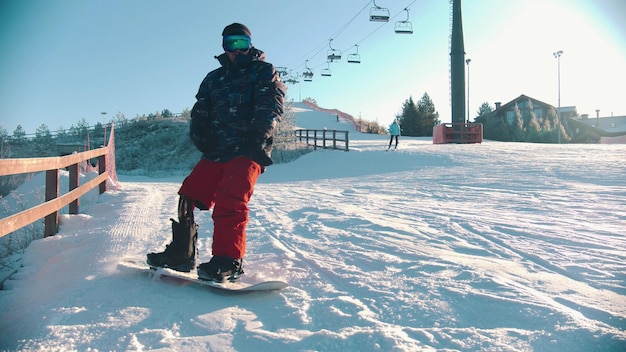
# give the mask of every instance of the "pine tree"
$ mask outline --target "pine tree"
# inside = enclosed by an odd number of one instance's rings
[[[511,141],[517,142],[521,142],[525,140],[525,134],[523,120],[522,115],[521,117],[521,112],[516,102],[514,108],[514,114],[515,114],[513,122],[511,126]]]
[[[433,103],[428,94],[424,92],[424,94],[417,104],[414,102],[412,96],[403,103],[401,114],[397,118],[402,128],[402,134],[408,136],[432,136],[433,128],[435,125],[440,124],[439,115],[436,111]]]
[[[531,142],[543,142],[543,132],[534,112],[531,110],[529,114],[530,116],[527,123],[526,128],[526,141]]]
[[[55,143],[53,139],[50,131],[47,125],[43,124],[37,128],[33,142],[34,146],[34,156],[52,156],[56,154]]]
[[[479,108],[477,112],[477,117],[473,120],[476,122],[480,122],[478,118],[486,119],[490,113],[491,114],[494,111],[488,102],[483,102]]]
[[[104,145],[105,133],[105,129],[101,122],[97,122],[94,126],[90,135],[90,137],[92,144],[97,145],[95,146]]]
[[[417,107],[420,123],[420,136],[433,136],[433,127],[440,123],[439,114],[436,112],[434,104],[428,94],[424,93],[422,97],[418,102]]]
[[[401,116],[400,114],[399,119],[399,123],[402,127],[402,134],[406,136],[420,136],[420,128],[421,124],[419,118],[418,108],[411,97],[403,103]]]
[[[174,116],[174,114],[168,109],[164,109],[161,113],[162,118],[168,119],[169,118],[173,118]]]
[[[117,127],[123,127],[129,123],[129,121],[122,112],[118,112],[114,117],[113,121]],[[188,108],[186,108],[183,112],[183,116],[187,118],[191,117],[190,116],[190,112]]]
[[[9,158],[11,154],[11,147],[9,142],[10,140],[7,130],[1,126],[0,127],[0,158]]]
[[[17,148],[21,148],[27,144],[26,133],[21,124],[19,124],[14,131],[12,136],[10,140],[10,142],[13,146]]]
[[[486,101],[480,107],[478,111],[478,115],[475,119],[475,122],[483,124],[483,130],[484,138],[487,139],[501,141],[511,141],[511,137],[512,129],[504,119],[495,115],[494,110]]]

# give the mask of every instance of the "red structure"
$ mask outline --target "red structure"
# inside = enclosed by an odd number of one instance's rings
[[[483,137],[483,125],[479,123],[463,123],[457,124],[449,123],[445,123],[433,127],[433,144],[437,144],[456,143],[461,144],[478,143],[482,143]]]

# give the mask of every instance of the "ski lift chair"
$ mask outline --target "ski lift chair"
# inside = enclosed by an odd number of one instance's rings
[[[302,73],[303,79],[306,82],[312,82],[312,78],[314,74],[313,74],[312,70],[308,67],[308,60],[306,60],[305,63],[305,71]]]
[[[413,34],[412,23],[408,21],[400,21],[395,24],[394,32],[400,34]]]
[[[314,74],[313,73],[310,69],[308,69],[302,73],[303,79],[306,82],[312,82],[312,78]]]
[[[291,70],[290,72],[289,70],[288,75],[284,81],[286,83],[291,84],[295,84],[299,83],[299,76],[298,74],[294,74]]]
[[[405,7],[406,14],[407,16],[405,20],[396,22],[394,29],[395,33],[402,34],[411,34],[413,33],[412,24],[409,20],[409,9]]]
[[[376,5],[375,1],[373,1],[374,6],[370,10],[370,21],[377,22],[388,22],[390,17],[389,12],[390,11],[386,8],[380,7]]]
[[[286,79],[285,78],[285,83],[291,84],[295,84],[299,83],[298,79],[296,77],[292,76],[291,76]]]
[[[350,63],[359,63],[361,62],[360,55],[356,53],[352,54],[349,54],[347,58],[347,62]]]
[[[328,67],[324,69],[321,70],[320,75],[325,77],[329,77],[331,76],[330,63],[329,61],[328,63]]]
[[[287,68],[285,67],[275,67],[277,73],[281,78],[286,75],[287,75]]]
[[[327,58],[330,62],[341,60],[341,51],[337,50],[338,49],[333,49],[331,45],[332,39],[330,39],[329,42],[329,49],[327,52]]]
[[[334,49],[332,49],[328,51],[327,55],[327,59],[332,62],[332,61],[341,60],[341,54],[338,50]]]
[[[358,55],[358,45],[355,45],[357,49],[357,51],[354,53],[348,55],[347,58],[347,62],[350,63],[360,63],[361,61],[359,53]]]

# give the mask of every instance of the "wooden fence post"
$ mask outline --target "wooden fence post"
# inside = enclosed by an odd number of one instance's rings
[[[106,172],[106,155],[102,155],[98,157],[99,176],[100,175]],[[99,193],[102,194],[106,192],[106,190],[107,182],[105,181],[99,184]]]
[[[295,139],[301,142],[305,139],[308,146],[313,146],[314,150],[316,150],[319,148],[331,148],[329,141],[331,137],[327,135],[329,131],[325,129],[323,130],[319,130],[299,129],[294,132]],[[344,142],[343,150],[349,151],[349,131],[342,131],[332,130],[332,149],[338,150],[337,142]],[[339,139],[338,132],[344,135],[344,139]],[[318,141],[321,137],[322,143],[318,145]],[[302,135],[304,130],[305,136]]]
[[[0,176],[39,172],[45,172],[45,189],[44,193],[45,199],[44,203],[0,219],[0,238],[44,218],[44,237],[52,236],[58,232],[59,226],[59,213],[65,206],[69,206],[71,214],[77,214],[80,202],[80,197],[96,187],[100,187],[100,193],[106,191],[109,180],[116,184],[117,178],[115,171],[114,146],[113,128],[110,135],[109,146],[74,154],[59,157],[0,159]],[[99,161],[99,174],[94,180],[86,181],[84,185],[80,185],[79,170],[81,163],[97,157]],[[60,195],[60,172],[62,168],[67,168],[70,174],[69,187],[67,194]]]
[[[73,164],[68,166],[69,172],[69,191],[76,189],[79,185],[79,164]],[[69,214],[74,214],[74,215],[79,213],[79,205],[80,201],[78,197],[76,200],[72,201],[69,205]]]
[[[46,170],[45,202],[55,199],[58,198],[60,194],[59,177],[59,172],[58,168],[53,170]],[[44,237],[52,236],[57,233],[58,223],[58,210],[45,217],[45,222]]]

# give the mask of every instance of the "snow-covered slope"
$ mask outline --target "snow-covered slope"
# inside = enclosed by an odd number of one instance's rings
[[[0,350],[259,351],[624,351],[626,342],[626,145],[552,145],[485,142],[479,145],[433,145],[430,139],[402,137],[397,152],[386,152],[387,137],[351,133],[351,152],[323,150],[312,152],[291,163],[271,166],[261,177],[251,203],[245,275],[252,279],[277,278],[288,282],[290,287],[280,292],[243,295],[224,295],[194,287],[173,285],[118,269],[118,259],[161,249],[170,239],[168,218],[176,215],[177,190],[182,178],[156,179],[121,176],[122,189],[103,195],[80,216],[63,216],[59,235],[32,243],[26,252],[21,270],[5,283],[5,290],[0,292]],[[334,129],[335,115],[302,111],[297,113],[299,127]],[[200,227],[200,260],[208,260],[212,225],[209,211],[197,214]]]

